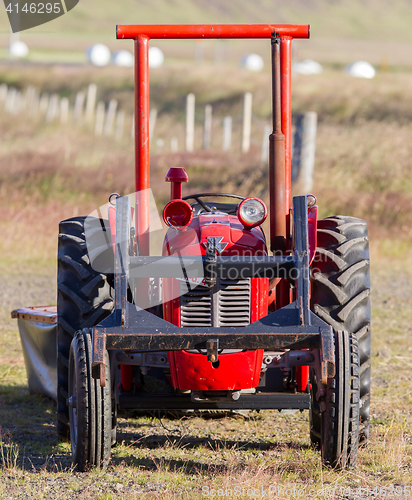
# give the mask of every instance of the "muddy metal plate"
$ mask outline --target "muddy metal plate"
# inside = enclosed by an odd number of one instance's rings
[[[57,306],[38,306],[34,307],[22,308],[12,311],[11,316],[13,318],[25,319],[26,320],[45,323],[50,324],[57,324]]]

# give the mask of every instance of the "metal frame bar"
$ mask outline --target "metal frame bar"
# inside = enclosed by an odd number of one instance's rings
[[[208,348],[208,355],[216,355],[217,349],[254,349],[263,348],[268,350],[285,349],[320,349],[320,382],[326,384],[327,377],[333,372],[334,360],[332,328],[309,310],[309,274],[307,224],[307,213],[306,196],[294,198],[294,226],[298,240],[294,256],[268,257],[244,257],[237,262],[228,257],[206,256],[204,263],[205,274],[224,275],[232,269],[245,271],[244,276],[255,276],[256,268],[259,273],[270,272],[279,274],[285,270],[296,275],[289,278],[296,283],[296,301],[241,329],[233,327],[186,328],[178,327],[144,310],[138,308],[126,300],[127,286],[127,277],[134,278],[132,268],[143,269],[144,277],[144,266],[155,259],[159,277],[169,272],[174,276],[174,268],[180,268],[184,274],[187,270],[181,267],[182,262],[189,267],[194,259],[190,258],[179,259],[171,257],[133,257],[129,255],[130,243],[130,230],[129,226],[130,210],[128,197],[117,197],[116,204],[117,230],[115,252],[115,311],[93,329],[93,376],[104,384],[105,376],[104,350],[164,351]]]
[[[275,31],[281,36],[286,36],[291,38],[302,38],[307,39],[310,35],[310,25],[304,25],[251,24],[243,25],[208,25],[204,24],[202,25],[118,25],[116,28],[116,35],[117,39],[135,39],[140,36],[144,35],[152,39],[208,39],[225,38],[229,39],[248,38],[270,38]]]
[[[277,236],[285,237],[287,247],[290,243],[289,225],[289,215],[291,196],[291,49],[291,43],[294,38],[310,38],[310,25],[279,25],[273,24],[241,25],[232,25],[117,25],[116,30],[117,39],[135,39],[135,165],[136,191],[146,193],[141,200],[136,223],[138,230],[137,235],[141,255],[149,255],[149,238],[148,231],[150,223],[150,212],[148,192],[150,185],[149,126],[149,79],[148,52],[150,39],[215,39],[219,38],[234,39],[256,38],[257,39],[272,38],[276,35],[280,40],[280,65],[281,123],[285,146],[284,163],[280,167],[284,172],[284,181],[275,186],[276,193],[275,198],[281,201],[284,206],[282,210],[286,219],[286,224],[280,224],[282,235],[271,235],[271,241]],[[274,212],[271,208],[271,220],[275,217]],[[284,296],[281,304],[287,303]],[[271,221],[271,227],[275,223]]]
[[[264,392],[256,394],[242,394],[240,398],[236,401],[225,400],[193,402],[188,394],[172,394],[160,395],[142,394],[134,395],[122,394],[119,398],[119,409],[136,409],[145,411],[156,410],[183,410],[187,409],[202,410],[266,409],[298,409],[302,410],[310,408],[310,394],[296,394],[279,392],[277,393],[269,393]]]

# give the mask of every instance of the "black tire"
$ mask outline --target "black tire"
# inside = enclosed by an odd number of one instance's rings
[[[78,331],[71,343],[69,358],[69,417],[72,454],[72,461],[78,471],[83,472],[92,466],[105,467],[110,460],[111,440],[111,424],[112,414],[111,401],[109,357],[106,350],[106,387],[100,387],[100,381],[91,377],[92,355],[91,329]]]
[[[57,424],[58,436],[63,439],[69,439],[69,430],[68,409],[66,402],[68,395],[68,366],[70,345],[75,332],[83,328],[94,326],[110,314],[113,308],[112,288],[109,283],[112,276],[113,256],[112,248],[105,237],[106,233],[103,220],[86,217],[76,217],[61,222],[59,226],[58,249],[58,283],[57,310],[58,314],[57,337],[57,374],[58,378],[57,387]],[[87,246],[93,249],[93,268]],[[85,230],[87,231],[87,244],[86,244]]]
[[[360,441],[365,442],[369,435],[370,411],[370,387],[371,367],[370,363],[371,339],[370,274],[368,230],[366,221],[352,217],[344,216],[336,216],[318,221],[317,241],[317,252],[311,267],[312,281],[311,308],[318,316],[333,327],[334,331],[344,330],[355,334],[358,340],[360,360]],[[312,406],[310,418],[311,422],[311,439],[314,444],[319,444],[320,428],[320,412],[316,401]]]
[[[325,465],[337,468],[353,467],[356,463],[359,437],[359,388],[360,384],[359,373],[359,356],[358,343],[355,335],[344,331],[335,332],[335,377],[328,379],[325,397],[321,399],[321,446],[322,460]]]
[[[311,443],[316,447],[314,448],[320,449],[321,445],[321,412],[318,400],[316,398],[317,389],[316,377],[313,371],[311,370],[310,380],[310,384],[311,404],[309,411],[310,439]]]

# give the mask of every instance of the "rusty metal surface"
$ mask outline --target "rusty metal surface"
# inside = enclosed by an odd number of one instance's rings
[[[297,302],[291,304],[241,329],[236,327],[204,327],[200,328],[178,327],[146,311],[137,309],[134,305],[127,303],[126,314],[128,318],[128,327],[120,325],[114,326],[111,321],[110,317],[94,329],[94,348],[98,350],[105,349],[130,349],[147,351],[166,350],[181,350],[201,348],[206,348],[208,339],[219,339],[219,349],[251,349],[264,348],[268,349],[291,348],[316,348],[320,346],[320,336],[322,332],[329,331],[331,327],[320,320],[311,325],[299,325],[299,310]],[[94,361],[99,362],[103,361],[103,354],[95,352]]]
[[[11,311],[11,318],[22,319],[29,321],[38,322],[49,324],[57,324],[57,306],[37,306],[35,307],[21,308]]]
[[[274,37],[271,44],[272,54],[272,107],[273,131],[269,138],[269,181],[270,203],[270,245],[272,252],[278,251],[284,253],[286,249],[287,228],[286,227],[286,217],[290,208],[286,206],[285,189],[286,176],[285,171],[285,137],[282,131],[281,82],[280,46],[281,42],[280,37]]]
[[[319,346],[320,336],[318,330],[305,333],[268,332],[252,333],[243,335],[238,333],[221,331],[217,332],[195,333],[163,332],[159,333],[132,333],[127,331],[123,333],[106,333],[106,348],[116,350],[156,351],[160,350],[177,350],[205,349],[212,336],[214,340],[219,342],[219,349],[244,349],[248,350],[263,349],[289,349],[315,348]]]

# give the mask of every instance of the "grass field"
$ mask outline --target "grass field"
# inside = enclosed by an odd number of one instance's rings
[[[411,74],[382,74],[372,81],[352,80],[331,69],[319,77],[294,79],[294,111],[317,110],[319,117],[315,187],[322,216],[338,213],[363,217],[370,223],[372,271],[372,426],[369,446],[360,450],[357,469],[345,473],[322,468],[319,453],[310,447],[307,412],[287,415],[267,411],[243,416],[207,419],[192,417],[175,419],[153,416],[121,415],[119,443],[113,450],[113,460],[107,471],[93,471],[82,475],[71,469],[69,444],[57,442],[55,427],[55,405],[44,397],[29,394],[16,324],[9,315],[12,308],[55,303],[55,260],[58,222],[64,218],[88,213],[105,202],[113,190],[125,194],[133,190],[133,148],[130,140],[96,139],[87,127],[45,125],[39,121],[0,114],[0,195],[2,210],[0,221],[0,425],[0,498],[180,498],[184,499],[219,498],[212,490],[244,488],[239,498],[264,498],[261,488],[268,498],[409,498],[407,486],[412,487],[412,356],[410,316],[412,265],[410,246],[412,240],[411,125]],[[177,73],[166,67],[153,78],[152,102],[160,109],[156,134],[167,141],[170,124],[182,128],[181,104],[187,91],[195,91],[199,104],[213,103],[216,118],[239,113],[242,92],[250,90],[254,95],[254,138],[251,153],[243,158],[234,149],[230,155],[219,151],[153,154],[152,161],[154,195],[159,204],[166,202],[169,188],[162,180],[169,166],[186,166],[190,180],[186,192],[215,188],[267,198],[266,170],[260,163],[261,124],[266,123],[270,107],[267,73],[243,78],[240,69],[229,79],[224,71],[220,80],[211,81],[209,67],[191,69],[183,65]],[[90,80],[96,81],[104,99],[116,96],[127,110],[131,99],[131,73],[125,72],[113,77],[108,69],[95,74],[86,68],[66,68],[52,67],[36,72],[37,85],[71,97]],[[25,87],[30,69],[0,67],[0,80]]]

